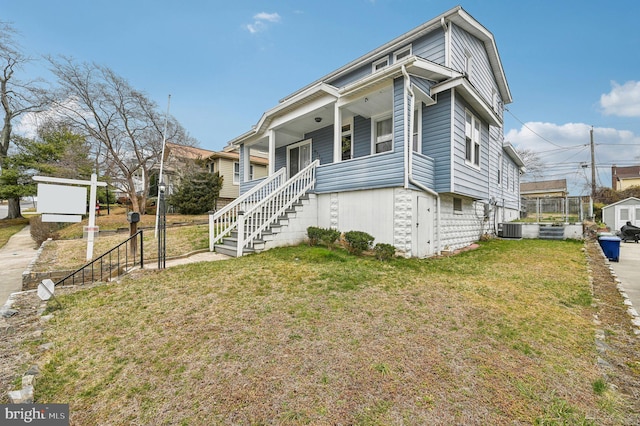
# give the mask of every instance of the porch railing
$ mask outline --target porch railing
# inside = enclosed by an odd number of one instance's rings
[[[112,278],[119,275],[129,266],[133,267],[139,265],[140,269],[144,267],[143,230],[140,230],[126,240],[100,256],[71,273],[55,283],[54,287],[66,282],[71,285],[97,282]]]
[[[293,177],[288,180],[276,191],[272,192],[265,198],[248,209],[240,213],[238,217],[237,238],[237,257],[242,256],[243,249],[249,246],[253,241],[262,237],[263,232],[267,229],[280,218],[308,191],[314,187],[315,183],[315,172],[316,168],[319,164],[319,160],[315,160],[309,165]]]
[[[209,250],[213,251],[216,243],[229,234],[237,225],[238,212],[247,211],[278,188],[284,183],[287,169],[283,167],[275,173],[267,178],[235,200],[210,216],[209,225]]]

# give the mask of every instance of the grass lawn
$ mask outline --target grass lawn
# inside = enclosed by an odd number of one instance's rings
[[[0,247],[3,247],[11,237],[16,233],[23,229],[29,223],[28,219],[21,218],[19,219],[6,219],[0,220]]]
[[[239,259],[186,265],[159,271],[140,271],[119,283],[101,286],[58,297],[64,306],[47,325],[43,341],[52,341],[55,348],[44,353],[36,390],[36,403],[70,403],[71,424],[170,424],[174,425],[253,424],[373,425],[620,424],[626,401],[609,388],[596,361],[592,297],[582,242],[529,240],[515,241],[494,240],[482,243],[480,249],[441,259],[396,259],[384,263],[369,257],[354,257],[339,249],[302,246],[276,249]]]

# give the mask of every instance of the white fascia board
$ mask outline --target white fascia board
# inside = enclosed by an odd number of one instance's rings
[[[417,100],[424,103],[427,106],[434,105],[436,102],[433,98],[426,93],[419,87],[412,83],[411,87],[414,94]]]
[[[458,93],[460,93],[463,98],[473,106],[476,111],[491,125],[498,127],[502,127],[502,120],[493,110],[480,95],[474,87],[470,84],[466,78],[460,77],[458,78],[451,79],[431,87],[431,96],[455,88]]]
[[[336,97],[328,95],[325,95],[300,105],[293,109],[283,112],[276,117],[273,118],[269,126],[269,127],[274,129],[295,119],[321,108],[332,104],[336,102]]]
[[[280,103],[280,104],[264,113],[258,122],[251,130],[240,136],[230,141],[229,144],[237,146],[241,144],[256,141],[262,138],[261,134],[268,128],[275,117],[287,110],[292,110],[296,108],[298,104],[308,102],[308,98],[317,97],[323,93],[332,97],[334,101],[339,97],[338,91],[334,86],[321,82],[313,86]]]
[[[504,150],[509,156],[519,167],[523,172],[526,171],[525,165],[522,159],[519,155],[515,149],[510,143],[506,142],[502,144]]]

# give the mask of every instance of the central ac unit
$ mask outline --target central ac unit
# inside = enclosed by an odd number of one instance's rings
[[[521,239],[522,237],[522,225],[519,223],[500,223],[498,226],[498,236],[502,238],[506,238]]]

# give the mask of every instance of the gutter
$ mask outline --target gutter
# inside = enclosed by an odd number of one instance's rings
[[[409,119],[409,111],[413,112],[414,93],[411,87],[410,77],[406,70],[404,64],[402,67],[402,73],[404,77],[404,90],[405,94],[404,99],[404,146],[408,153],[405,153],[405,170],[407,170],[405,177],[405,189],[409,188],[409,183],[428,193],[436,198],[436,225],[435,230],[437,235],[435,238],[437,242],[436,247],[436,255],[441,255],[440,240],[441,234],[440,230],[441,218],[441,202],[439,193],[425,186],[414,179],[412,174],[413,166],[413,151],[409,135],[411,134],[408,127]],[[411,105],[408,104],[410,95],[411,101]]]

